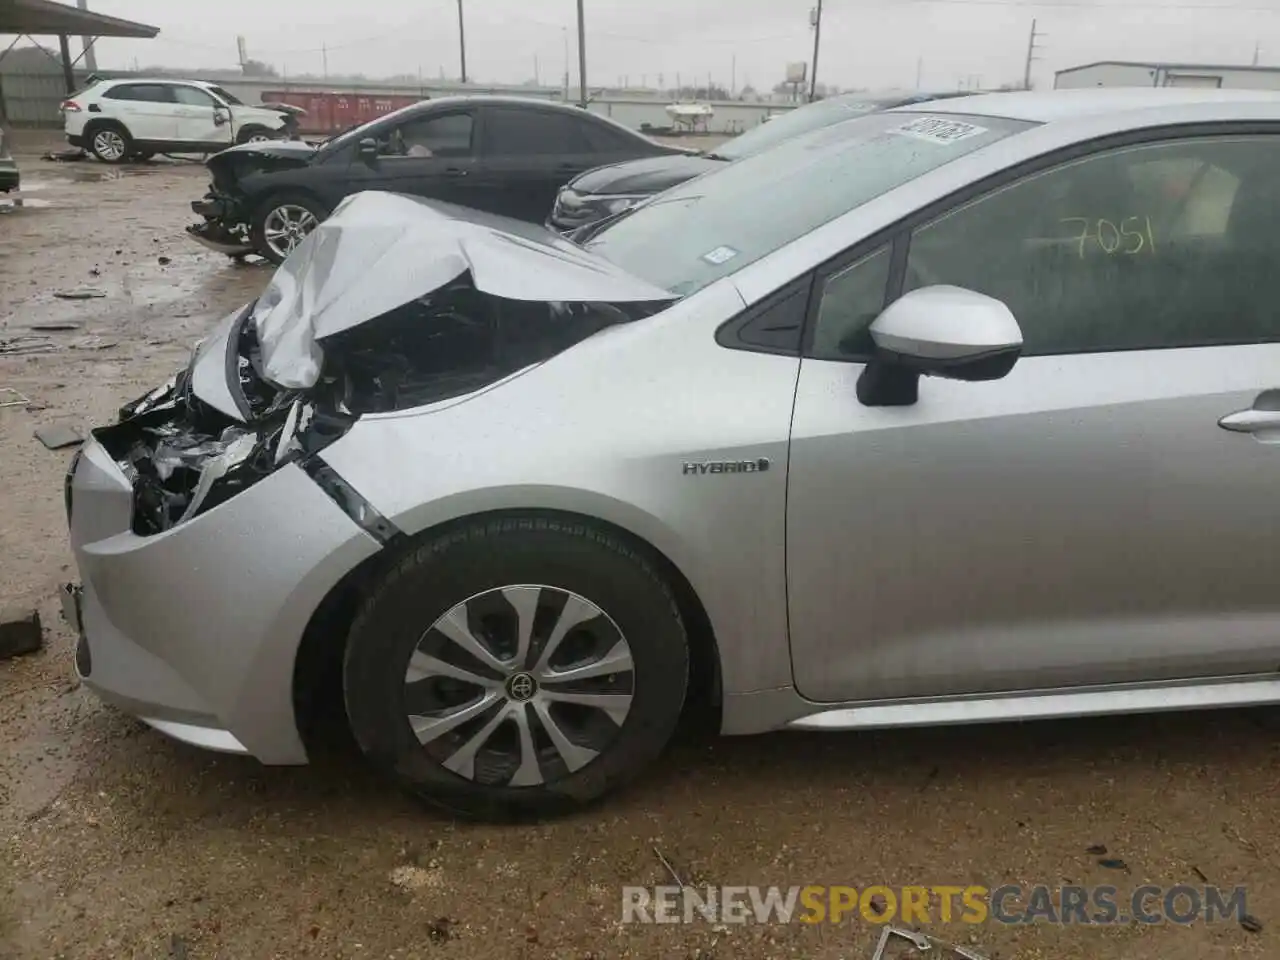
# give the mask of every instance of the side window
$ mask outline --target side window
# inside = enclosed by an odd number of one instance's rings
[[[581,122],[582,131],[591,153],[616,154],[635,154],[640,144],[622,132],[604,123],[587,120]]]
[[[472,113],[464,112],[430,115],[409,120],[395,128],[380,144],[380,155],[393,156],[453,158],[467,157],[471,155],[474,124]]]
[[[1280,295],[1280,233],[1274,229],[1280,210],[1280,136],[1245,136],[1186,139],[1105,151],[1027,178],[965,205],[916,230],[912,236],[904,289],[950,283],[994,296],[1007,304],[1022,327],[1027,355],[1186,347],[1280,339],[1280,313],[1273,308]]]
[[[890,274],[891,246],[887,245],[830,275],[823,283],[810,355],[817,359],[830,360],[848,360],[864,357],[871,351],[870,325],[884,308]]]
[[[170,86],[162,84],[130,84],[114,87],[103,96],[110,99],[167,103],[175,102]]]
[[[176,85],[170,88],[177,103],[185,105],[213,108],[216,104],[212,97],[204,91],[194,87],[180,85]]]
[[[492,107],[488,113],[487,152],[496,156],[539,156],[590,152],[590,148],[583,135],[580,121],[571,115],[545,110]]]

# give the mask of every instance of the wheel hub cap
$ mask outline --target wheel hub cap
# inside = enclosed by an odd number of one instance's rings
[[[614,621],[591,601],[564,589],[537,585],[517,585],[490,589],[458,604],[437,620],[420,638],[405,672],[404,699],[408,724],[429,756],[460,777],[488,786],[535,786],[564,777],[586,766],[613,743],[627,718],[634,694],[634,672],[630,647]]]

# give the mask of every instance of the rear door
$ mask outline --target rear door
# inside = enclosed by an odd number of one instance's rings
[[[365,156],[356,151],[349,167],[351,193],[373,189],[409,194],[467,206],[475,206],[479,187],[474,149],[477,127],[475,110],[468,107],[426,112],[394,123],[370,128],[369,136],[378,142],[377,156]]]
[[[514,105],[485,106],[480,167],[485,189],[482,201],[490,211],[542,224],[551,210],[560,187],[577,175],[603,162],[588,136],[585,125],[594,122],[588,117],[578,117],[569,111]]]
[[[102,95],[101,112],[121,121],[135,141],[170,143],[176,141],[178,136],[178,106],[170,84],[150,83],[129,83],[116,85]]]
[[[180,143],[216,149],[232,145],[232,126],[228,121],[218,125],[214,120],[219,105],[209,93],[198,87],[174,83],[171,88],[177,107],[177,139]]]
[[[1280,537],[1274,515],[1280,460],[1280,247],[1280,133],[1228,132],[1201,136],[1155,131],[1010,180],[948,210],[922,214],[917,226],[876,250],[857,251],[819,276],[814,328],[797,387],[788,483],[787,552],[790,626],[795,680],[801,694],[821,702],[977,694],[1272,673],[1280,666],[1280,595],[1274,583]],[[925,378],[911,407],[868,407],[858,403],[857,386],[868,352],[867,325],[900,291],[936,284],[959,284],[1007,303],[1024,330],[1025,354],[1006,378],[982,384]]]

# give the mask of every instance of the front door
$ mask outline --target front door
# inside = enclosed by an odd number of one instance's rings
[[[788,491],[787,547],[790,627],[795,681],[802,695],[821,702],[939,696],[1251,674],[1280,670],[1280,594],[1274,584],[1280,537],[1275,519],[1280,431],[1232,432],[1218,423],[1280,385],[1280,233],[1280,135],[1172,139],[1109,149],[1019,180],[917,227],[901,267],[887,249],[825,274],[811,349],[802,363],[794,412]],[[952,283],[1000,298],[1024,329],[1024,357],[1006,378],[986,384],[924,378],[914,406],[865,408],[854,393],[868,347],[867,326],[895,290]]]
[[[452,110],[424,114],[392,125],[374,129],[370,134],[378,143],[377,156],[355,155],[350,166],[351,193],[372,189],[408,194],[468,206],[475,206],[480,189],[472,145],[476,126],[474,112],[470,110]]]
[[[210,149],[224,148],[233,144],[233,133],[231,122],[217,123],[217,111],[220,106],[209,93],[197,87],[179,84],[170,86],[177,104],[177,140],[184,144],[197,145]],[[224,107],[223,113],[229,115]]]
[[[484,202],[488,210],[531,222],[543,223],[551,212],[559,189],[574,177],[600,162],[582,127],[590,118],[580,119],[562,110],[530,106],[490,106],[485,109],[484,134],[481,152],[481,172],[486,190]]]

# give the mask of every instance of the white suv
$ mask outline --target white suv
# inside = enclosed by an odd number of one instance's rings
[[[246,105],[217,85],[199,81],[131,78],[98,81],[62,103],[66,135],[70,145],[87,150],[104,163],[120,163],[129,159],[146,159],[157,153],[213,153],[237,143],[288,137],[295,132],[294,114],[280,108]]]

